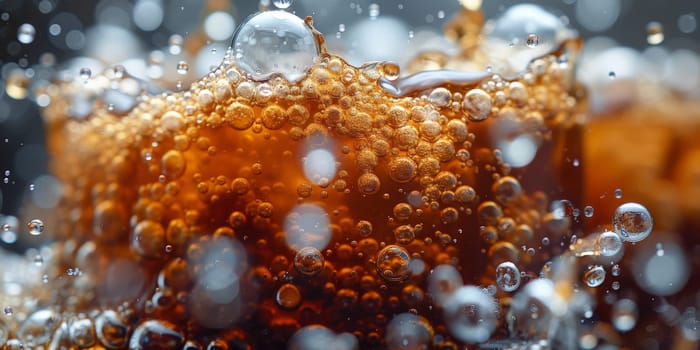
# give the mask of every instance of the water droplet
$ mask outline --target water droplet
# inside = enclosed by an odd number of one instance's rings
[[[588,286],[594,288],[602,285],[605,280],[606,273],[603,267],[599,265],[595,265],[585,272],[583,279],[584,283]]]
[[[535,34],[529,34],[526,39],[526,45],[531,48],[536,48],[539,43],[539,37]]]
[[[37,219],[33,219],[27,224],[27,228],[28,228],[30,234],[36,236],[41,234],[44,230],[44,224],[41,220]]]
[[[516,265],[511,262],[503,262],[496,267],[496,282],[500,289],[507,292],[511,292],[515,290],[519,287],[520,283],[520,272]]]
[[[235,61],[238,66],[256,80],[266,80],[274,73],[278,73],[291,82],[295,82],[301,79],[309,68],[315,63],[320,54],[319,44],[311,30],[305,22],[297,16],[281,10],[260,12],[247,19],[238,29],[233,40],[233,46]]]
[[[23,23],[18,29],[17,35],[17,39],[20,43],[25,44],[29,44],[33,42],[36,34],[36,30],[33,25],[28,23]]]
[[[6,306],[4,309],[4,314],[7,316],[12,316],[13,314],[13,308],[9,306]]]
[[[290,7],[291,6],[293,1],[291,0],[273,0],[273,4],[276,8],[281,9],[286,9]]]
[[[651,215],[647,209],[639,203],[630,202],[620,205],[615,211],[613,221],[614,230],[621,236],[623,240],[634,242],[638,242],[646,238],[650,233],[653,227],[653,220]]]
[[[297,253],[294,258],[294,266],[298,272],[304,275],[309,277],[314,276],[322,271],[324,264],[324,259],[319,250],[314,247],[305,247],[300,249]]]
[[[85,82],[87,82],[89,78],[90,78],[92,73],[90,68],[84,67],[80,69],[79,74],[80,79],[81,79]]]
[[[482,289],[475,286],[462,286],[455,291],[446,301],[444,307],[444,317],[451,334],[456,338],[462,341],[470,343],[474,343],[486,341],[491,335],[495,329],[497,324],[497,304],[492,297],[485,293]]]
[[[183,61],[178,61],[176,69],[177,69],[177,73],[183,75],[187,74],[189,70],[189,65],[187,62]]]
[[[617,254],[622,248],[622,241],[620,237],[617,233],[610,231],[605,231],[598,236],[596,242],[596,249],[600,255],[605,256],[613,256]]]
[[[617,199],[621,199],[623,195],[623,191],[620,189],[618,188],[614,190],[614,197]]]
[[[406,250],[396,245],[388,245],[378,253],[376,264],[378,273],[386,280],[392,282],[396,282],[404,280],[409,277],[410,273],[409,267],[410,257]]]
[[[648,45],[657,45],[661,44],[664,40],[664,29],[662,24],[655,21],[653,21],[648,23],[646,27],[647,41]]]

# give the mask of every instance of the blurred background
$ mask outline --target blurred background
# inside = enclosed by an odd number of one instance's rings
[[[276,0],[250,1],[207,0],[71,0],[0,0],[0,155],[0,204],[3,223],[16,227],[15,217],[23,201],[31,201],[37,206],[51,208],[60,195],[60,185],[48,174],[43,125],[38,110],[49,103],[46,95],[36,95],[35,90],[49,79],[92,74],[122,64],[130,74],[156,83],[165,90],[177,90],[206,73],[220,61],[238,24],[262,6],[286,7],[301,17],[312,15],[315,27],[324,34],[330,52],[340,54],[355,66],[371,60],[389,60],[404,64],[415,54],[426,49],[449,50],[454,47],[441,33],[444,26],[461,7],[459,0],[407,1],[325,0]],[[587,41],[577,77],[588,86],[605,83],[611,79],[634,79],[641,77],[675,86],[679,92],[693,99],[700,97],[700,33],[697,22],[700,11],[700,1],[667,0],[550,0],[530,2],[541,5],[576,30]],[[481,5],[487,18],[495,18],[520,1],[488,0]],[[190,68],[185,74],[178,67],[179,62],[187,62]],[[1,244],[13,244],[12,237],[0,237]],[[593,95],[591,105],[596,109],[597,103]],[[464,0],[467,5],[480,1]]]

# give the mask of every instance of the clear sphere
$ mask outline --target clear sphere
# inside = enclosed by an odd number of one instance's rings
[[[315,63],[320,54],[320,47],[311,29],[301,18],[282,10],[272,10],[257,13],[247,19],[238,29],[234,36],[233,47],[236,65],[246,72],[255,80],[266,80],[276,72],[292,83],[301,79],[309,68]]]
[[[650,233],[653,227],[653,220],[649,211],[639,203],[630,202],[621,205],[617,208],[614,214],[613,221],[614,230],[621,236],[623,240],[633,242],[638,242],[646,238]]]

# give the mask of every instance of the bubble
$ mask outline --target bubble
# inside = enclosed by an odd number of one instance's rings
[[[325,261],[320,251],[314,247],[304,247],[299,250],[296,254],[293,261],[295,269],[300,273],[306,276],[312,277],[316,275],[321,272],[324,266]]]
[[[617,254],[621,251],[623,243],[621,238],[617,233],[610,231],[605,231],[599,235],[596,240],[596,250],[600,255],[605,256],[613,256]]]
[[[491,112],[492,101],[490,95],[481,89],[473,89],[466,93],[462,103],[462,107],[467,113],[470,120],[475,121],[481,121],[486,119]]]
[[[697,311],[694,307],[688,307],[683,313],[681,317],[680,324],[681,331],[685,339],[690,340],[688,341],[696,342],[700,340],[700,318]]]
[[[164,251],[165,241],[165,231],[163,227],[160,223],[150,220],[143,220],[136,225],[133,230],[133,235],[131,241],[131,247],[134,252],[144,257],[149,257],[156,258],[161,257]]]
[[[273,4],[276,8],[281,9],[286,9],[290,7],[292,5],[293,1],[291,0],[273,0]]]
[[[632,274],[638,286],[650,294],[663,296],[672,295],[682,290],[687,283],[690,276],[690,263],[682,247],[673,239],[668,239],[663,241],[663,254],[659,255],[658,249],[655,244],[650,244],[644,245],[635,251],[635,255],[631,264]],[[663,237],[673,237],[663,233]]]
[[[13,314],[13,308],[9,306],[5,306],[3,311],[6,316],[12,316]]]
[[[140,324],[135,330],[129,341],[129,349],[147,349],[151,348],[174,349],[180,349],[184,342],[184,336],[180,331],[176,329],[176,326],[166,321],[160,320],[149,320]]]
[[[618,189],[615,189],[613,194],[616,199],[621,199],[623,195],[623,191],[621,189],[617,188]]]
[[[616,74],[615,71],[609,71],[608,73],[608,77],[612,80],[613,80],[616,78]]]
[[[27,228],[28,228],[30,234],[36,236],[41,235],[43,232],[45,227],[43,221],[42,221],[38,219],[33,219],[27,224]]]
[[[505,176],[495,181],[492,187],[492,191],[496,199],[501,203],[505,204],[518,197],[522,192],[522,186],[516,178],[509,176]]]
[[[320,54],[320,48],[311,30],[303,20],[296,16],[287,12],[279,10],[273,10],[258,13],[248,18],[238,29],[233,40],[233,47],[236,64],[256,80],[266,80],[274,73],[279,73],[290,82],[295,82],[301,79],[309,68],[315,63]]]
[[[36,33],[36,29],[33,25],[28,23],[23,23],[18,29],[17,35],[17,39],[20,43],[25,44],[29,44],[33,42],[35,38]]]
[[[415,175],[416,171],[416,165],[414,161],[409,157],[401,156],[392,159],[389,164],[389,175],[394,182],[401,183],[405,183],[411,181]]]
[[[599,265],[595,265],[589,269],[584,273],[583,280],[586,285],[593,288],[600,286],[605,281],[606,273],[603,267]]]
[[[44,344],[49,340],[52,333],[59,325],[60,319],[59,314],[52,310],[46,309],[42,309],[33,313],[22,323],[17,332],[17,337],[26,342],[32,341],[35,344]]]
[[[428,321],[424,318],[411,313],[402,313],[395,316],[389,323],[386,328],[386,333],[385,337],[386,345],[389,350],[410,349],[425,349],[430,348],[434,332]]]
[[[428,101],[432,104],[437,107],[445,107],[449,106],[452,98],[451,92],[445,88],[441,87],[435,89],[430,93],[428,97]]]
[[[310,325],[299,329],[294,334],[289,341],[289,350],[325,350],[329,349],[346,350],[357,350],[359,346],[357,338],[352,333],[346,333],[336,334],[329,329],[320,325]]]
[[[84,67],[80,69],[79,74],[81,80],[86,81],[91,77],[92,72],[90,68]]]
[[[325,149],[315,149],[308,153],[303,164],[304,175],[309,181],[317,185],[327,184],[335,176],[336,170],[336,166],[335,157],[332,153]]]
[[[183,75],[187,74],[189,70],[189,64],[185,61],[179,61],[177,64],[176,69],[178,74]]]
[[[209,38],[215,41],[221,41],[228,40],[234,32],[235,26],[234,18],[228,13],[224,11],[215,11],[208,15],[204,22],[204,30]]]
[[[603,32],[611,28],[616,22],[620,15],[622,8],[621,0],[588,0],[586,1],[577,1],[575,7],[575,14],[577,22],[586,29],[593,32]]]
[[[376,263],[378,273],[381,277],[390,282],[399,282],[408,278],[410,274],[409,264],[410,260],[410,256],[406,250],[396,245],[389,245],[378,252]]]
[[[404,245],[408,245],[415,237],[415,232],[412,226],[408,225],[402,225],[395,228],[394,231],[394,236],[397,243]]]
[[[652,230],[653,226],[653,220],[651,215],[645,207],[638,203],[629,202],[619,206],[615,211],[613,218],[613,222],[614,230],[621,236],[623,240],[631,242],[638,242],[646,238]]]
[[[529,34],[526,39],[526,45],[531,48],[536,48],[539,43],[539,37],[535,34]]]
[[[363,194],[369,195],[378,193],[381,184],[378,176],[372,173],[365,173],[360,176],[357,181],[358,190]]]
[[[109,310],[103,310],[95,319],[95,328],[99,342],[104,346],[111,349],[116,349],[126,347],[131,328],[115,311]]]
[[[301,292],[297,286],[290,283],[286,283],[281,286],[277,291],[275,299],[278,306],[284,309],[288,310],[292,310],[298,307],[301,302],[302,297]]]
[[[649,45],[657,45],[661,44],[664,40],[664,29],[661,23],[654,21],[652,21],[647,24],[646,29],[646,40]]]
[[[285,227],[285,239],[288,246],[294,249],[300,249],[304,247],[313,247],[319,250],[324,249],[331,239],[330,222],[328,215],[324,209],[316,204],[305,203],[297,206],[290,211],[285,220],[284,229]]]
[[[621,299],[613,304],[611,315],[611,320],[614,326],[618,331],[625,332],[632,330],[636,326],[638,315],[638,308],[636,303],[630,299]]]
[[[687,13],[679,16],[678,21],[678,27],[681,32],[687,34],[693,33],[697,27],[697,22],[696,17],[694,13]]]
[[[43,265],[44,261],[43,257],[41,254],[37,254],[33,259],[33,262],[35,266],[39,267]]]
[[[511,262],[503,262],[496,267],[496,282],[500,289],[506,292],[510,292],[515,291],[519,287],[520,283],[520,272],[516,265]]]
[[[451,265],[444,264],[436,266],[428,277],[428,291],[433,297],[437,305],[443,305],[449,297],[456,290],[463,285],[463,281],[462,277],[455,267]]]
[[[476,343],[488,340],[495,329],[497,324],[497,304],[492,297],[485,293],[482,289],[475,286],[463,286],[459,288],[448,298],[443,306],[444,317],[451,334],[456,338],[462,341],[470,343]]]

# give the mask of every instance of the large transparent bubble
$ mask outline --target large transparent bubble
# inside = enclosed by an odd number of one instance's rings
[[[316,61],[320,54],[319,45],[310,27],[300,18],[287,12],[279,10],[271,10],[257,13],[247,19],[238,29],[232,43],[236,65],[249,74],[254,80],[265,80],[275,73],[279,73],[290,82],[295,82],[301,79],[305,73]]]

